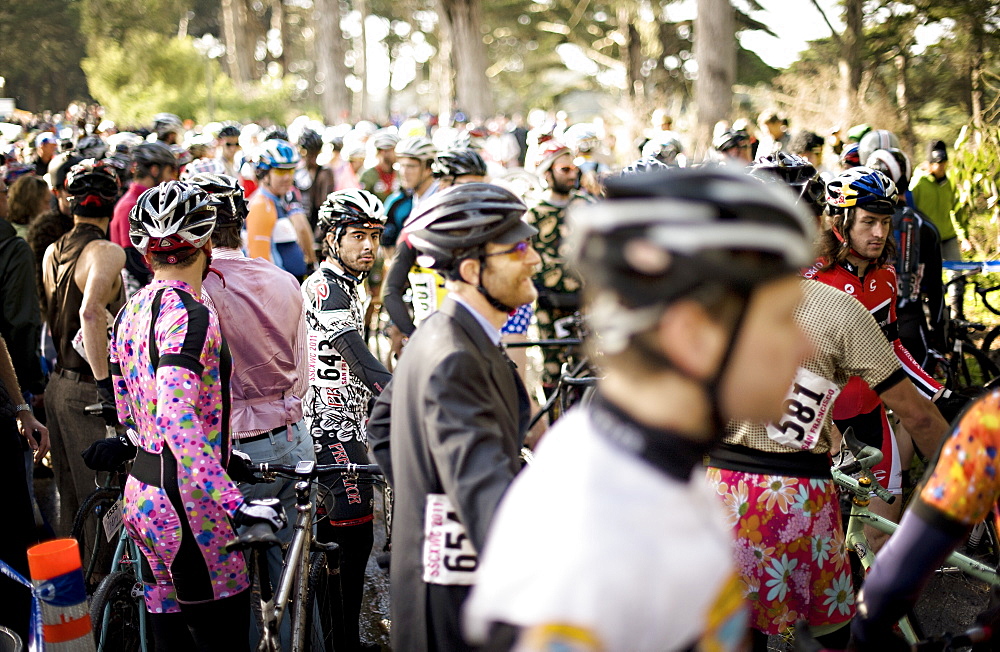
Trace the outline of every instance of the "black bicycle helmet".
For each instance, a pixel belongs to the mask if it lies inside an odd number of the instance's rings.
[[[78,154],[86,159],[94,159],[99,160],[104,158],[108,150],[108,145],[99,136],[93,135],[86,135],[77,142],[75,150]]]
[[[110,217],[120,192],[121,184],[116,165],[110,160],[85,159],[72,166],[66,176],[64,186],[69,196],[70,205],[73,213],[85,217]]]
[[[620,354],[632,345],[652,364],[670,369],[702,386],[709,401],[712,431],[722,433],[725,422],[721,407],[720,385],[733,354],[755,288],[782,277],[791,277],[813,260],[812,247],[815,221],[786,190],[719,166],[680,168],[608,179],[605,199],[592,204],[580,204],[570,207],[570,257],[587,288],[589,304],[588,317],[606,354]],[[662,351],[634,336],[654,328],[667,306],[706,287],[724,289],[742,302],[729,334],[729,342],[717,368],[708,379],[692,376],[676,365]]]
[[[778,180],[791,187],[800,200],[805,202],[816,212],[824,205],[825,195],[825,184],[815,168],[808,160],[803,157],[780,151],[770,155],[759,157],[751,167],[748,173],[752,176],[765,181]]]
[[[384,206],[381,200],[375,195],[365,190],[355,189],[349,189],[330,193],[320,207],[318,213],[318,225],[321,233],[326,234],[335,231],[335,241],[339,242],[344,229],[349,226],[357,226],[367,228],[384,228],[385,218]]]
[[[724,152],[728,150],[745,144],[750,142],[750,136],[746,131],[740,130],[728,129],[717,136],[713,141],[713,145],[714,149],[720,152]]]
[[[445,270],[453,268],[461,259],[474,256],[486,243],[513,244],[537,234],[538,230],[521,220],[527,209],[524,203],[507,189],[489,183],[473,183],[456,186],[435,194],[419,206],[418,211],[407,219],[403,229],[410,243],[420,254],[429,258],[429,267]]]
[[[655,156],[645,156],[622,168],[619,175],[626,176],[640,174],[660,170],[670,169],[672,166],[665,163]]]
[[[210,195],[215,202],[216,208],[216,221],[219,226],[242,226],[248,215],[248,204],[242,187],[237,179],[223,174],[199,173],[187,179],[187,182],[200,188]]]
[[[171,264],[179,262],[209,242],[216,223],[216,208],[210,196],[201,187],[185,182],[172,180],[147,190],[139,196],[137,203],[129,215],[129,235],[132,246],[142,255],[158,252],[175,254],[173,260],[167,259]]]
[[[485,176],[487,172],[486,163],[478,152],[470,148],[447,150],[438,154],[433,161],[431,168],[434,176],[439,178],[444,177],[456,177],[466,175]]]
[[[144,142],[135,147],[132,151],[132,159],[138,169],[142,172],[148,171],[153,165],[177,167],[177,158],[170,146],[158,141],[154,142]]]
[[[218,134],[218,138],[238,138],[240,135],[240,129],[238,125],[232,124],[227,124],[221,128]]]
[[[316,131],[307,128],[303,130],[297,141],[298,146],[308,152],[321,152],[323,145],[323,139]]]

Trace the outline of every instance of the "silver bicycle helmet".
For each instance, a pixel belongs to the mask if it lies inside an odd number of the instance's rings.
[[[202,188],[186,182],[169,181],[144,191],[129,215],[129,236],[132,244],[140,254],[159,252],[177,252],[187,249],[199,249],[209,242],[216,223],[216,209],[209,195]]]

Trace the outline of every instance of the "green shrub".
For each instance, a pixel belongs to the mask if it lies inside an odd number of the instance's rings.
[[[978,260],[995,260],[1000,252],[1000,193],[997,186],[1000,181],[1000,128],[991,126],[980,130],[965,126],[956,142],[948,173],[955,184],[957,196],[956,221],[973,247],[974,257]]]

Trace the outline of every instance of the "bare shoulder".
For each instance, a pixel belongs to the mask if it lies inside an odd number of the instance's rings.
[[[95,240],[87,244],[81,253],[81,263],[90,267],[97,271],[109,271],[117,274],[126,262],[126,256],[123,248],[110,240]]]

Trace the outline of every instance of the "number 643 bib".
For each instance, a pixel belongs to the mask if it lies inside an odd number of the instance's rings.
[[[797,372],[783,405],[784,413],[777,423],[768,423],[766,427],[767,434],[770,439],[782,445],[800,450],[812,450],[816,445],[822,430],[824,421],[841,389],[837,384],[801,367]]]
[[[464,526],[459,520],[448,496],[444,494],[428,494],[426,498],[425,511],[423,557],[423,581],[430,584],[449,585],[471,585],[475,583],[478,560],[478,555],[467,535]]]

